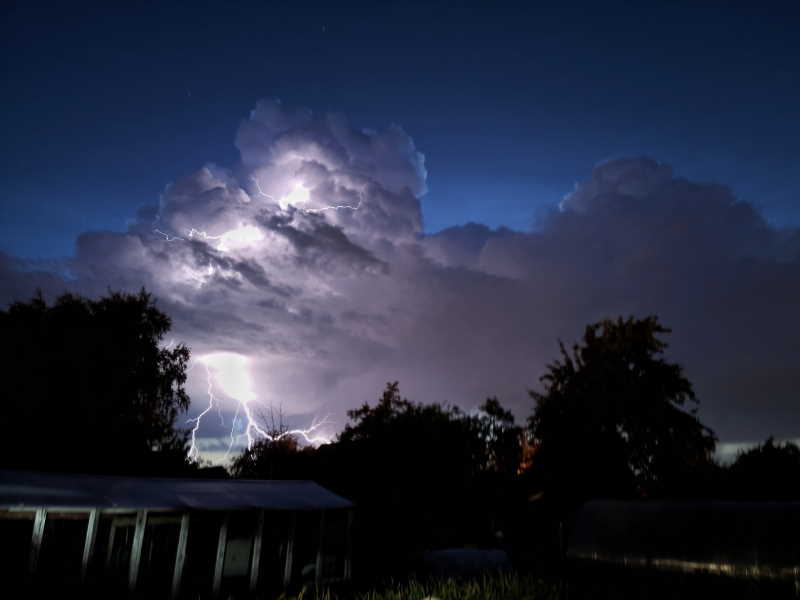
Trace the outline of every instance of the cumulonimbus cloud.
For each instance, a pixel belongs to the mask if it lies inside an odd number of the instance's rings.
[[[288,109],[276,101],[264,101],[242,122],[236,140],[242,161],[231,168],[209,165],[167,186],[157,206],[145,206],[127,232],[88,232],[78,237],[75,258],[43,266],[0,255],[3,300],[24,299],[38,286],[53,295],[67,288],[93,295],[113,289],[151,289],[174,321],[175,338],[187,342],[198,356],[227,352],[247,357],[255,397],[294,416],[328,413],[342,426],[346,409],[375,398],[387,380],[399,379],[404,393],[416,400],[475,406],[489,395],[498,395],[522,417],[532,410],[527,394],[556,353],[558,340],[575,341],[585,324],[608,316],[657,314],[672,330],[670,356],[684,365],[701,398],[701,419],[729,441],[800,437],[796,370],[800,360],[797,313],[800,302],[800,232],[774,229],[725,186],[695,183],[676,177],[668,166],[644,157],[603,162],[529,233],[472,224],[423,235],[420,201],[426,191],[425,159],[399,126],[380,132],[356,130],[342,117]],[[205,375],[198,369],[189,378],[195,413],[204,405]],[[214,418],[199,435],[218,439],[225,431]]]

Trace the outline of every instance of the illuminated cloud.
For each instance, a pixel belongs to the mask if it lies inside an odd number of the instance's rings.
[[[749,205],[737,201],[725,186],[693,183],[674,176],[669,167],[646,158],[623,159],[601,164],[540,222],[535,232],[493,230],[476,223],[423,236],[420,200],[427,190],[424,158],[399,126],[380,133],[355,129],[342,117],[288,109],[276,101],[264,101],[242,122],[236,140],[242,162],[229,168],[209,165],[168,185],[157,206],[145,207],[127,233],[89,232],[78,237],[75,257],[61,265],[28,263],[0,254],[0,279],[4,300],[29,297],[38,286],[52,295],[68,288],[93,295],[145,285],[173,317],[175,339],[187,342],[217,380],[222,418],[213,410],[198,431],[199,447],[219,452],[230,436],[233,414],[243,400],[281,408],[294,426],[307,426],[313,418],[328,415],[342,427],[345,410],[377,397],[387,380],[400,379],[402,392],[412,399],[474,406],[494,394],[525,416],[532,408],[526,393],[557,353],[558,340],[575,341],[586,323],[608,316],[658,314],[674,331],[669,355],[684,364],[701,400],[701,417],[727,441],[798,437],[796,366],[800,361],[795,314],[800,303],[800,233],[771,229]],[[207,407],[207,370],[195,367],[189,381],[194,417]]]

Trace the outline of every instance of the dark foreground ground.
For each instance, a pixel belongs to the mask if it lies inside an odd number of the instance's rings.
[[[679,573],[640,568],[627,568],[580,564],[572,564],[559,576],[511,572],[482,575],[478,577],[457,579],[440,577],[390,581],[364,586],[356,584],[318,589],[310,587],[293,590],[278,596],[282,600],[486,600],[631,600],[635,599],[652,600],[692,599],[713,600],[800,599],[800,579],[771,579],[739,578],[707,573]],[[36,586],[23,589],[0,589],[0,597],[11,600],[15,598],[36,599],[74,598],[93,599],[128,596],[122,589],[109,596],[108,591],[95,588],[65,588],[61,586],[48,586],[46,582],[38,582]],[[148,592],[134,597],[156,600],[162,596]],[[277,596],[243,596],[234,598],[266,600]],[[234,600],[233,596],[225,595],[223,600]]]
[[[611,599],[616,600],[674,600],[683,599],[712,600],[800,599],[800,579],[790,578],[777,579],[736,577],[702,572],[687,573],[664,571],[637,567],[631,568],[573,564],[568,569],[560,595],[563,600]]]

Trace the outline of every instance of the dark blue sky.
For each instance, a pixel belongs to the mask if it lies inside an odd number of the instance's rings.
[[[165,184],[211,161],[230,165],[237,159],[233,143],[236,127],[260,97],[279,97],[286,103],[345,113],[355,125],[379,129],[396,122],[410,133],[428,161],[429,191],[422,204],[427,232],[470,221],[527,229],[540,209],[554,204],[600,160],[642,153],[673,165],[679,176],[731,185],[739,198],[755,204],[774,225],[800,225],[800,16],[795,4],[714,3],[698,9],[693,3],[616,3],[501,4],[497,3],[248,3],[139,3],[132,9],[93,7],[85,3],[4,3],[2,31],[5,83],[3,96],[0,225],[0,250],[24,256],[70,255],[77,233],[92,229],[122,230],[140,205],[156,202]]]

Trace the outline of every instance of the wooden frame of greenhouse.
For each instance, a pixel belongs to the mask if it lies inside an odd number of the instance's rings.
[[[0,471],[0,574],[8,585],[85,585],[107,590],[135,592],[154,597],[189,598],[270,595],[294,584],[343,582],[351,577],[353,503],[310,481],[177,479],[116,477]]]

